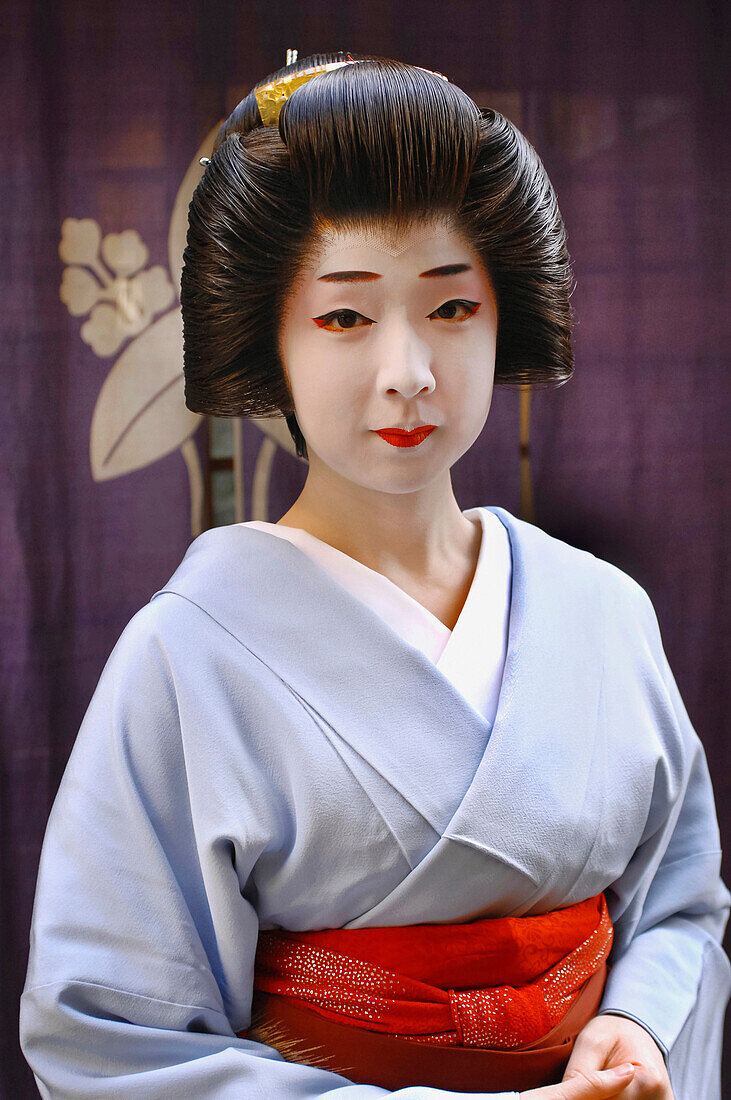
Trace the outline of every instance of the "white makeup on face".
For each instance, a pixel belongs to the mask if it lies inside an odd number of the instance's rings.
[[[416,492],[449,470],[479,436],[488,414],[492,396],[497,330],[497,306],[492,286],[475,250],[462,235],[443,220],[424,225],[416,222],[396,239],[385,223],[382,230],[329,231],[312,265],[306,269],[290,294],[280,331],[280,352],[289,381],[298,421],[308,447],[311,477],[324,465],[329,473],[366,488],[388,493]],[[377,430],[408,428],[435,426],[408,439],[379,435]]]

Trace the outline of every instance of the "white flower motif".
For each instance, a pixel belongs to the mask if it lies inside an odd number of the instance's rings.
[[[98,356],[107,356],[113,354],[125,340],[137,335],[148,325],[154,313],[160,312],[172,304],[174,293],[165,269],[158,265],[129,279],[116,278],[104,296],[113,300],[115,305],[99,304],[92,309],[90,319],[81,327],[81,338],[92,347]]]
[[[98,300],[102,289],[97,280],[84,268],[72,266],[64,269],[59,293],[60,297],[72,315],[79,316],[89,312]]]
[[[61,258],[70,265],[63,273],[59,295],[71,314],[77,316],[90,313],[89,319],[81,328],[82,339],[100,356],[113,355],[126,340],[139,334],[150,322],[155,314],[167,309],[174,301],[174,290],[166,270],[159,265],[142,271],[150,253],[136,230],[128,230],[118,234],[110,234],[103,238],[98,224],[91,219],[80,220],[69,218],[62,223],[62,237],[59,247]]]
[[[62,224],[62,236],[59,246],[59,254],[64,263],[95,266],[101,241],[101,230],[97,222],[92,219],[82,219],[66,218]]]
[[[89,344],[98,356],[103,357],[110,356],[121,346],[128,334],[123,318],[114,306],[102,303],[94,307],[89,320],[81,327],[80,334],[85,343]]]
[[[137,230],[128,230],[118,234],[108,234],[103,240],[101,250],[102,257],[107,265],[119,277],[128,277],[143,268],[149,258],[149,251],[142,241]]]
[[[148,315],[160,312],[170,306],[174,299],[174,290],[166,269],[160,265],[139,272],[132,281],[139,290],[141,300]]]

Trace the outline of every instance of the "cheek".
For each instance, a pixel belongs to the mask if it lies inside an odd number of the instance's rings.
[[[494,359],[488,359],[482,348],[482,354],[465,356],[461,361],[453,362],[449,371],[444,373],[442,381],[452,404],[462,409],[470,419],[478,418],[486,413],[491,400],[494,376]]]
[[[363,378],[342,361],[342,357],[320,354],[315,361],[299,362],[291,372],[291,389],[299,423],[305,437],[310,436],[314,445],[319,439],[324,445],[328,440],[334,443],[342,437],[352,439],[354,429],[359,427],[367,406],[367,394]]]

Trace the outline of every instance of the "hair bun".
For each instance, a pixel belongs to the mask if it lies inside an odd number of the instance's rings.
[[[283,106],[279,121],[279,133],[289,152],[292,172],[304,181],[312,209],[328,217],[346,217],[358,211],[400,218],[431,208],[454,207],[464,195],[479,145],[479,110],[465,93],[436,73],[385,59],[374,58],[319,74],[295,91]]]

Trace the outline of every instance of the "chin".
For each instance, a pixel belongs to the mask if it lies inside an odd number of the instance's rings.
[[[413,471],[403,470],[397,477],[395,474],[385,475],[381,478],[373,478],[363,482],[363,486],[373,490],[396,495],[418,492],[426,488],[433,482],[441,477],[443,473],[441,466],[438,470],[422,471]]]

